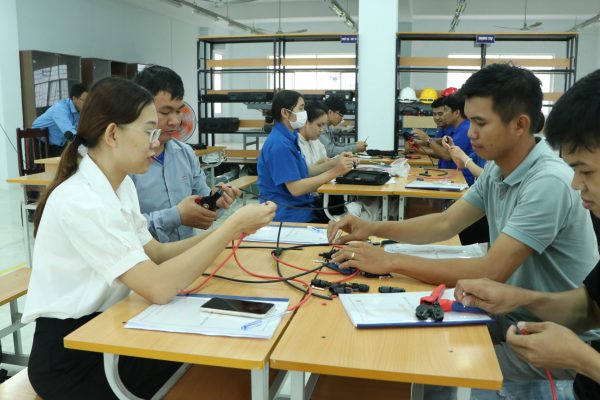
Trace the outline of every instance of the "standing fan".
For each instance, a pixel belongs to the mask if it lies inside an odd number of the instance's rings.
[[[184,102],[184,106],[181,110],[182,120],[177,134],[173,136],[177,139],[183,142],[187,140],[192,136],[196,129],[197,125],[197,120],[196,115],[192,107],[186,102]]]

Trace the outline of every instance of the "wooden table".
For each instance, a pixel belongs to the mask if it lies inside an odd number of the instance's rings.
[[[327,209],[329,201],[329,195],[340,195],[375,196],[382,197],[382,220],[386,221],[389,220],[389,213],[388,208],[390,196],[399,196],[399,203],[398,214],[399,220],[404,219],[405,207],[405,198],[409,197],[451,199],[458,199],[462,197],[465,191],[460,192],[454,191],[421,190],[417,189],[407,189],[405,186],[416,179],[426,168],[416,167],[411,167],[408,178],[393,177],[393,182],[378,186],[374,185],[359,185],[328,183],[323,185],[318,188],[317,192],[324,194],[323,206],[328,217],[333,218]],[[460,170],[438,170],[447,172],[453,182],[458,183],[466,183],[463,175]],[[431,174],[435,176],[436,172]]]
[[[413,398],[422,398],[422,384],[429,384],[460,387],[460,398],[468,398],[471,390],[466,388],[499,389],[502,384],[502,376],[487,327],[483,325],[428,328],[400,328],[358,329],[353,326],[340,301],[327,302],[314,299],[297,312],[271,356],[271,365],[275,368],[291,371],[291,400],[309,399],[313,376],[305,387],[305,372],[349,377],[413,383]],[[377,292],[379,285],[403,287],[408,291],[420,291],[431,290],[432,286],[402,276],[384,280],[357,278],[351,281],[369,284],[371,292]],[[458,238],[439,244],[459,244]]]
[[[137,295],[133,294],[89,322],[65,338],[65,347],[74,349],[104,353],[105,372],[113,390],[124,398],[133,398],[122,385],[118,373],[117,363],[119,355],[123,355],[181,362],[250,370],[251,374],[252,399],[269,399],[269,356],[293,315],[286,315],[270,340],[223,337],[127,329],[123,328],[123,323],[147,308],[149,303]],[[293,289],[282,283],[258,284],[253,285],[235,283],[214,278],[202,289],[202,293],[231,294],[243,296],[274,297],[290,297],[290,304],[294,304],[300,300],[302,293]],[[273,261],[270,255],[270,250],[249,250],[239,250],[238,255],[243,266],[251,271],[271,275],[276,275]],[[295,264],[313,267],[312,260],[319,251],[315,248],[302,251],[291,251],[284,253],[285,260]],[[218,273],[230,277],[244,279],[253,279],[240,270],[232,259]],[[282,266],[282,271],[285,276],[298,273],[298,271]],[[225,250],[212,266],[219,264],[229,251]],[[283,380],[283,374],[275,383],[279,385]]]
[[[45,172],[6,179],[6,182],[21,185],[23,196],[21,204],[21,213],[23,224],[23,237],[26,248],[26,254],[28,266],[32,267],[32,244],[30,238],[30,228],[27,214],[28,210],[35,210],[37,206],[37,203],[30,203],[27,194],[28,191],[33,189],[40,190],[51,183],[55,176],[55,170],[46,168]]]
[[[52,158],[47,158],[34,160],[35,165],[36,164],[43,164],[45,168],[45,172],[55,174],[58,168],[58,165],[60,161],[60,157],[50,157]]]
[[[17,299],[27,293],[28,286],[31,273],[31,268],[27,267],[23,267],[4,275],[0,276],[0,306],[9,303],[10,311],[10,325],[0,329],[0,339],[11,334],[13,335],[14,353],[4,353],[0,354],[4,362],[9,364],[27,366],[29,357],[23,351],[21,335],[20,329],[26,325],[21,322],[21,313],[19,313]]]
[[[437,165],[437,160],[428,156],[424,154],[417,154],[420,158],[408,158],[407,161],[409,165],[414,166],[432,167]],[[388,165],[392,163],[397,160],[397,158],[385,157],[379,157],[369,158],[357,157],[360,164],[384,164]]]

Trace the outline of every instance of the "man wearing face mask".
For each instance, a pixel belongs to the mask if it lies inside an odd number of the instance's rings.
[[[334,138],[334,132],[335,128],[342,123],[344,114],[347,112],[344,101],[340,97],[330,96],[323,103],[327,110],[327,124],[318,140],[320,140],[326,148],[328,157],[333,157],[344,152],[349,152],[353,153],[366,151],[367,143],[363,141],[359,141],[347,144],[337,143]]]
[[[345,157],[332,168],[323,172],[309,170],[298,144],[298,130],[307,122],[307,114],[304,108],[304,99],[300,93],[288,90],[281,90],[275,95],[272,105],[272,114],[275,124],[261,151],[258,162],[258,182],[260,197],[260,201],[272,201],[279,205],[274,221],[297,222],[327,222],[324,213],[315,211],[310,207],[320,207],[311,194],[321,185],[330,181],[338,176],[348,172],[354,167],[354,159],[350,157]]]

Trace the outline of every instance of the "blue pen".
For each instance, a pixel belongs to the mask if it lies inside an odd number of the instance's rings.
[[[282,317],[287,314],[291,313],[293,311],[287,311],[285,312],[276,314],[260,319],[258,319],[252,322],[248,323],[245,324],[241,326],[241,330],[247,330],[255,328],[263,324],[263,322],[274,318]]]

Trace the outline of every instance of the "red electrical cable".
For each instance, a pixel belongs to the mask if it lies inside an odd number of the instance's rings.
[[[212,279],[215,274],[226,264],[228,260],[232,257],[233,253],[230,253],[208,277],[198,285],[195,287],[191,289],[187,290],[181,290],[177,293],[180,294],[187,294],[194,293],[201,289],[210,279]],[[243,239],[243,235],[238,242],[238,247],[241,242]],[[233,240],[232,241],[232,249],[235,245],[235,244]]]
[[[257,274],[250,271],[243,267],[237,256],[236,250],[239,246],[239,242],[237,247],[232,246],[231,253],[239,268],[247,274],[251,276],[258,277],[264,279],[273,279],[282,281],[287,279],[287,278],[276,276],[272,276]],[[288,311],[292,311],[297,309],[308,301],[312,296],[312,287],[305,282],[297,278],[292,278],[291,280],[304,285],[307,289],[307,294],[301,301],[296,304],[292,306],[288,307]]]

